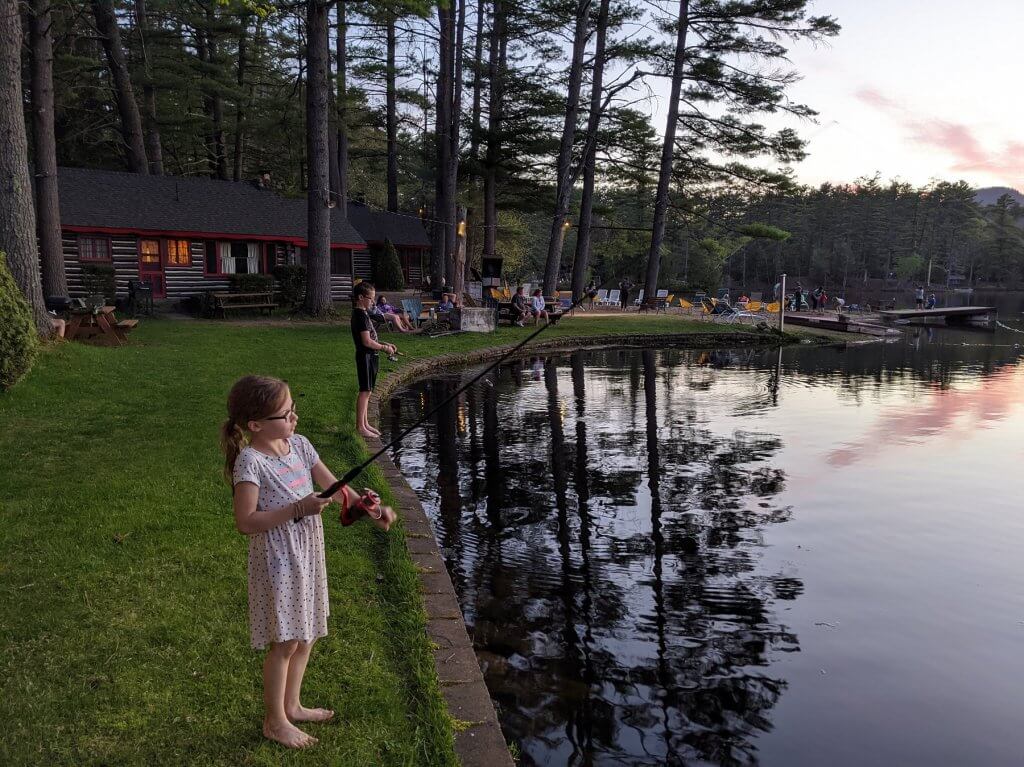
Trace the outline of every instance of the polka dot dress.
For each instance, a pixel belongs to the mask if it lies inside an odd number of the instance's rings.
[[[294,640],[309,641],[326,635],[329,611],[322,521],[320,515],[312,515],[295,522],[289,521],[272,529],[249,536],[248,585],[251,645],[260,650],[270,643]],[[266,455],[249,446],[243,449],[235,461],[233,483],[250,482],[260,487],[256,511],[267,511],[285,506],[314,492],[311,469],[319,460],[318,454],[305,437],[294,435],[288,439],[289,453],[280,457]]]

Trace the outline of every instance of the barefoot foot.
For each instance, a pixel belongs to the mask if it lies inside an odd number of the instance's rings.
[[[297,709],[287,712],[288,719],[294,722],[325,722],[333,719],[335,712],[329,709],[319,708],[310,709],[300,705]]]
[[[289,722],[275,723],[264,721],[263,728],[264,736],[289,748],[302,749],[316,744],[318,739],[302,731]]]
[[[369,431],[363,429],[359,429],[358,432],[361,436],[368,438],[374,438],[380,436],[377,433]]]

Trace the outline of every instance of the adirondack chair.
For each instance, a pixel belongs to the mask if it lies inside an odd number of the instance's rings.
[[[402,307],[406,313],[408,320],[414,327],[418,327],[421,321],[421,315],[423,310],[421,298],[402,298],[401,303]]]

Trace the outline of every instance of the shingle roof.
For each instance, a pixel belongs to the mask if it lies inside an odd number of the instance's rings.
[[[373,209],[364,204],[356,202],[348,202],[348,216],[351,223],[367,242],[383,242],[387,237],[395,246],[411,246],[430,247],[430,240],[421,222],[416,216]]]
[[[176,232],[193,232],[307,239],[307,203],[305,199],[285,198],[270,190],[258,188],[253,183],[216,180],[202,177],[157,176],[91,169],[58,168],[61,225],[72,226]],[[363,245],[365,241],[345,218],[332,211],[331,222],[331,243]]]

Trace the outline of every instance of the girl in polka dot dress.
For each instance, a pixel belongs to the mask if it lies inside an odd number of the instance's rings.
[[[264,736],[291,748],[304,748],[318,741],[295,726],[300,722],[322,722],[331,719],[335,712],[322,708],[306,708],[300,701],[301,686],[310,651],[317,638],[327,635],[328,602],[322,521],[320,515],[326,505],[337,499],[347,511],[357,507],[361,498],[350,488],[344,487],[328,500],[317,497],[313,482],[324,488],[337,481],[308,440],[294,432],[298,420],[288,386],[278,379],[250,375],[236,382],[228,397],[228,418],[222,429],[222,446],[226,456],[225,474],[233,486],[234,517],[238,530],[249,537],[248,583],[251,642],[255,649],[269,648],[264,659]],[[390,508],[382,507],[370,518],[380,529],[387,530],[396,517]]]

